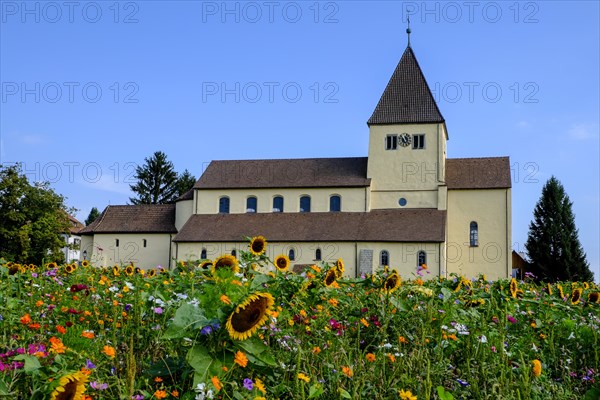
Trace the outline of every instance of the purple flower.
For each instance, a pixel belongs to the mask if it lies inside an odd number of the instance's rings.
[[[130,311],[132,307],[132,304],[126,304],[124,308],[126,312]]]
[[[157,314],[161,314],[163,313],[163,309],[161,307],[157,307],[152,310]]]
[[[253,388],[253,383],[251,379],[247,378],[245,378],[243,382],[244,387],[248,390],[252,390]]]
[[[463,387],[469,386],[469,383],[466,381],[459,379],[461,378],[456,378],[456,381]]]
[[[507,316],[507,320],[510,322],[514,324],[518,322],[517,321],[514,317],[510,316]]]
[[[87,359],[86,362],[86,368],[89,369],[95,369],[96,367],[95,363],[94,365],[93,362],[89,359]]]
[[[96,381],[94,381],[90,383],[90,387],[91,387],[96,390],[105,390],[108,388],[108,384],[106,383],[99,383]]]
[[[136,395],[134,395],[130,398],[133,400],[144,400],[144,396],[140,394]]]
[[[209,325],[204,327],[203,327],[200,332],[201,335],[210,335],[208,334],[212,333],[213,329],[211,325]]]

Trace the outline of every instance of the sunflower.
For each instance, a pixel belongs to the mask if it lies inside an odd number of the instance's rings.
[[[90,264],[87,260],[83,260],[81,265],[84,267],[88,267]]]
[[[598,292],[590,292],[588,296],[588,303],[600,303],[600,293]]]
[[[235,340],[244,340],[252,336],[253,333],[267,321],[271,308],[274,304],[274,299],[272,294],[259,292],[250,295],[238,305],[228,318],[226,324],[226,328],[231,338]]]
[[[213,265],[212,261],[208,260],[204,260],[200,265],[200,268],[203,269],[208,269],[212,267]]]
[[[552,295],[553,291],[552,292],[552,287],[550,283],[547,283],[547,290],[549,295]]]
[[[342,259],[338,259],[335,264],[336,275],[338,279],[339,278],[343,276],[345,270],[343,261]]]
[[[155,276],[156,276],[156,269],[150,269],[147,274],[147,277],[152,278]]]
[[[334,285],[336,281],[337,277],[336,271],[335,268],[331,268],[333,269],[328,270],[323,281],[323,282],[326,287],[330,287]]]
[[[125,273],[127,276],[131,276],[133,275],[135,271],[135,267],[131,264],[125,268]]]
[[[239,266],[238,261],[236,257],[232,255],[222,255],[216,259],[213,266],[213,270],[216,271],[220,269],[228,269],[235,273],[239,273]]]
[[[575,289],[574,289],[572,293],[571,300],[570,299],[572,305],[578,304],[581,298],[581,296],[583,289],[579,288]]]
[[[87,375],[80,371],[66,375],[60,378],[59,384],[51,395],[50,400],[82,400],[84,396],[83,394],[86,389],[85,384],[87,383],[88,379]]]
[[[274,264],[277,269],[281,271],[284,271],[288,269],[290,265],[290,260],[287,256],[282,254],[282,255],[277,256],[275,259]]]
[[[511,296],[514,298],[518,297],[517,296],[517,292],[518,288],[516,279],[514,278],[512,278],[510,282],[509,288]]]
[[[112,268],[112,272],[114,276],[120,276],[120,269],[119,265],[114,265]]]
[[[386,279],[383,284],[383,288],[382,286],[383,291],[388,292],[386,293],[391,293],[397,289],[401,285],[401,281],[400,277],[396,271],[393,271]]]
[[[256,256],[259,256],[265,253],[266,249],[267,243],[266,239],[262,236],[255,236],[257,237],[253,237],[249,246],[250,250],[251,253]]]
[[[57,268],[57,263],[55,262],[52,262],[48,263],[46,267],[49,269],[53,269]]]
[[[559,293],[561,299],[563,299],[565,297],[564,292],[562,286],[563,285],[557,284],[556,287]]]
[[[70,274],[74,272],[75,271],[75,267],[74,269],[73,265],[69,264],[65,266],[65,272],[69,273]]]

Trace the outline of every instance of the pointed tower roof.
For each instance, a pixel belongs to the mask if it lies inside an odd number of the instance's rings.
[[[372,115],[368,121],[367,125],[388,124],[429,123],[444,123],[444,119],[440,112],[410,45],[406,49],[383,93]]]

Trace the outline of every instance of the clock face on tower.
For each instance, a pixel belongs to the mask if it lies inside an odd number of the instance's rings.
[[[407,133],[402,133],[404,134],[399,135],[399,143],[402,147],[406,147],[410,145],[412,140],[411,135]]]

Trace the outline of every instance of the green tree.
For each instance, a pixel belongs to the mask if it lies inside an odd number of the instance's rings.
[[[177,185],[177,197],[178,197],[184,194],[194,186],[196,179],[186,168],[183,173],[178,176]]]
[[[156,151],[150,158],[145,158],[145,165],[136,167],[136,173],[135,177],[137,181],[134,185],[130,185],[131,190],[138,196],[130,198],[131,203],[136,204],[159,204],[172,203],[178,196],[178,178],[171,161],[167,160],[166,154],[160,151]]]
[[[86,220],[85,219],[85,224],[86,226],[90,224],[98,218],[101,214],[97,208],[96,207],[92,207],[92,208]]]
[[[593,274],[590,269],[584,252],[579,240],[572,208],[572,204],[562,185],[555,177],[551,177],[543,187],[541,196],[534,210],[534,219],[530,224],[528,238],[525,246],[534,272],[541,279],[547,281],[593,281]]]
[[[22,174],[21,165],[4,167],[0,166],[0,257],[22,263],[40,263],[44,260],[48,260],[60,262],[64,261],[64,254],[60,249],[66,245],[62,234],[68,232],[70,224],[66,212],[73,212],[65,207],[64,198],[53,191],[47,182],[30,184],[26,176]]]

